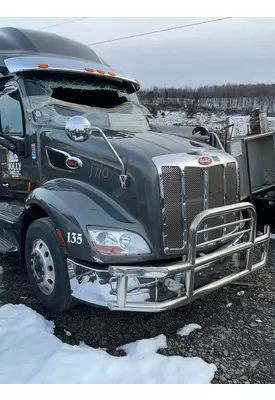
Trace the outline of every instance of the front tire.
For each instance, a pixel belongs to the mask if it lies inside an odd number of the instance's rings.
[[[67,310],[74,306],[76,302],[71,296],[70,284],[68,275],[66,259],[64,251],[58,238],[53,224],[50,218],[43,218],[33,222],[28,229],[26,237],[25,248],[25,256],[28,275],[31,287],[37,300],[45,310],[56,313],[62,312]]]

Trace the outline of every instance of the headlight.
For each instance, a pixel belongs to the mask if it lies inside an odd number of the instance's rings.
[[[91,239],[93,245],[98,252],[104,255],[131,255],[150,254],[151,250],[145,240],[139,235],[135,233],[128,231],[117,230],[107,229],[96,229],[92,227],[87,227],[87,229]]]

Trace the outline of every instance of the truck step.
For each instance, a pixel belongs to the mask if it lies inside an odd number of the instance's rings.
[[[9,202],[5,201],[0,201],[0,220],[6,221],[10,223],[13,223],[20,215],[24,210],[24,203],[16,200],[10,200]]]
[[[0,219],[2,219],[12,222],[14,222],[18,216],[18,215],[13,213],[9,211],[4,210],[0,210]]]
[[[3,237],[0,237],[0,254],[5,254],[10,252],[14,252],[18,250],[14,244],[7,239]]]

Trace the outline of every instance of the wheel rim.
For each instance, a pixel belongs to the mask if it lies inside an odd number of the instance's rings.
[[[31,266],[32,272],[38,286],[42,293],[46,295],[50,295],[53,291],[55,286],[55,269],[53,259],[50,251],[46,243],[42,239],[38,239],[34,241],[32,246],[31,257]]]

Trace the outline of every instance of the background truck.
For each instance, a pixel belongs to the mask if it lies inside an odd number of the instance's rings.
[[[0,253],[18,256],[21,264],[25,266],[34,295],[45,309],[59,313],[81,301],[115,310],[144,311],[161,311],[181,306],[253,272],[266,264],[270,231],[266,225],[262,235],[256,236],[256,210],[250,202],[240,202],[239,167],[235,158],[221,149],[195,139],[173,136],[155,131],[146,118],[147,111],[139,102],[137,95],[140,85],[138,81],[112,69],[97,56],[91,48],[68,39],[48,33],[4,27],[0,32]]]

